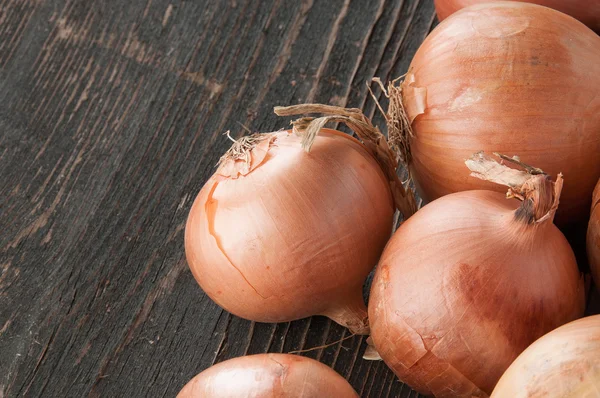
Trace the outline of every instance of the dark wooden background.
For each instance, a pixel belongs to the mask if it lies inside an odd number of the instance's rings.
[[[195,196],[230,143],[221,133],[230,128],[239,137],[244,125],[255,131],[272,131],[288,125],[289,119],[278,119],[272,112],[273,106],[313,101],[364,108],[369,116],[375,112],[365,84],[374,75],[384,79],[404,74],[416,49],[435,24],[433,0],[203,0],[0,0],[0,397],[173,397],[192,376],[214,363],[246,354],[300,350],[333,342],[349,335],[346,330],[321,317],[277,325],[252,323],[227,314],[205,296],[192,277],[184,258],[183,233],[187,214]],[[361,360],[365,338],[354,337],[332,346],[303,354],[327,363],[349,380],[363,397],[417,397],[381,363]]]

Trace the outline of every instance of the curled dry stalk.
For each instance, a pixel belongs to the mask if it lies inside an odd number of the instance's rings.
[[[554,183],[541,169],[522,163],[518,157],[509,157],[505,155],[494,153],[501,161],[495,159],[483,152],[479,152],[472,155],[465,163],[471,172],[471,176],[487,181],[493,182],[508,187],[507,198],[515,198],[523,202],[521,206],[515,213],[515,217],[528,223],[541,223],[547,220],[552,221],[557,210],[563,185],[563,175],[559,173]],[[519,170],[508,166],[504,163],[515,165],[524,170]]]
[[[327,115],[319,118],[303,117],[292,122],[295,133],[302,133],[302,146],[308,153],[316,137],[325,124],[329,122],[342,122],[352,129],[362,141],[365,147],[377,161],[389,182],[396,207],[406,219],[415,213],[417,209],[414,195],[410,189],[405,189],[396,172],[398,163],[384,136],[359,109],[317,104],[303,104],[285,107],[275,107],[274,112],[280,116],[291,116],[315,113]]]
[[[380,78],[376,77],[371,80],[378,84],[386,97],[389,101],[388,110],[385,112],[368,84],[367,86],[372,97],[381,113],[385,118],[388,131],[388,143],[392,150],[399,156],[401,161],[408,167],[412,159],[410,149],[409,138],[413,136],[412,124],[408,116],[402,100],[402,88],[401,84],[405,77],[405,74],[389,82],[386,89]]]

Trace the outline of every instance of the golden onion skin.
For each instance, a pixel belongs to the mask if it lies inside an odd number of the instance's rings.
[[[596,315],[577,320],[560,327],[543,336],[526,349],[513,363],[504,374],[498,383],[492,394],[492,398],[533,398],[552,397],[571,398],[594,397],[599,396],[600,376],[600,315]]]
[[[551,8],[574,17],[595,31],[600,31],[600,0],[507,0],[510,1],[518,1],[535,4]],[[470,5],[479,4],[490,1],[488,0],[434,0],[436,11],[439,21],[443,20],[455,12]]]
[[[324,129],[317,137],[309,154],[302,149],[299,136],[290,132],[278,132],[260,164],[246,175],[233,178],[215,174],[201,190],[190,211],[185,233],[186,256],[192,273],[204,291],[218,304],[229,312],[246,319],[262,322],[284,322],[315,315],[325,315],[357,333],[368,333],[367,314],[362,295],[362,286],[366,277],[375,265],[391,233],[394,205],[388,182],[376,161],[358,141],[340,132]]]
[[[420,195],[428,202],[449,193],[475,189],[504,190],[497,185],[471,178],[463,163],[471,154],[480,151],[517,155],[526,163],[535,165],[551,175],[563,173],[566,181],[556,222],[560,226],[586,222],[589,215],[591,193],[600,175],[600,108],[600,37],[584,25],[569,16],[548,8],[522,2],[495,2],[476,5],[460,10],[444,21],[430,34],[416,53],[402,87],[404,104],[411,120],[414,134],[410,140],[412,156],[410,168]],[[424,101],[424,114],[413,102]]]
[[[530,344],[548,331],[582,316],[585,304],[583,283],[572,251],[564,236],[550,220],[537,224],[527,224],[515,218],[516,200],[507,200],[503,194],[489,191],[466,191],[445,196],[425,206],[403,224],[394,235],[384,250],[374,277],[369,305],[369,317],[373,342],[381,357],[400,379],[419,392],[440,397],[463,396],[487,396],[510,363]]]
[[[236,358],[222,362],[207,369],[196,376],[180,391],[177,398],[239,398],[243,397],[264,398],[321,398],[325,397],[338,398],[358,398],[357,394],[346,380],[332,369],[321,363],[309,358],[287,354],[259,354]]]

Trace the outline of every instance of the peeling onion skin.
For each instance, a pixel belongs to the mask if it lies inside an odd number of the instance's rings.
[[[324,397],[339,398],[358,398],[357,394],[346,380],[329,367],[313,359],[289,354],[259,354],[236,358],[219,363],[195,376],[178,394],[177,398],[240,398],[244,397],[261,398],[320,398]]]
[[[599,396],[600,376],[600,315],[595,315],[571,322],[541,337],[523,352],[506,371],[498,383],[492,394],[492,398],[533,398],[552,397],[571,398],[594,397]]]
[[[263,162],[248,174],[235,179],[215,174],[201,190],[190,211],[185,234],[186,256],[193,275],[204,291],[218,304],[229,312],[246,319],[262,322],[286,322],[314,315],[324,315],[360,334],[368,334],[367,311],[362,296],[362,287],[367,275],[376,264],[391,233],[394,205],[388,182],[375,160],[357,140],[335,130],[323,129],[317,137],[310,153],[302,151],[299,137],[289,132],[278,132]]]
[[[533,341],[554,328],[584,315],[584,289],[573,252],[564,236],[550,220],[537,224],[527,224],[515,219],[516,200],[508,200],[500,193],[479,190],[451,194],[434,201],[421,209],[398,229],[384,250],[374,277],[369,304],[369,317],[374,345],[385,362],[401,380],[419,392],[440,397],[462,396],[486,397],[511,362]]]
[[[560,11],[577,19],[592,29],[598,31],[600,30],[600,0],[507,0],[510,1],[518,1],[535,4],[547,7]],[[443,20],[455,12],[470,5],[485,3],[491,0],[434,0],[436,11],[439,21]]]
[[[595,189],[592,202],[592,209],[587,234],[587,248],[588,258],[593,278],[597,287],[600,287],[600,180]]]
[[[504,153],[510,156],[518,154],[523,162],[536,165],[551,176],[563,172],[566,181],[556,222],[560,227],[588,222],[591,194],[600,175],[600,53],[600,37],[584,25],[569,16],[548,8],[522,2],[498,2],[475,5],[458,11],[435,28],[417,51],[403,85],[403,98],[414,133],[410,140],[412,159],[410,169],[420,196],[427,202],[454,192],[478,189],[502,191],[503,187],[471,178],[462,163],[473,153],[479,151]],[[420,114],[411,104],[414,93],[426,102],[424,113]],[[427,94],[415,92],[419,88],[424,88]]]

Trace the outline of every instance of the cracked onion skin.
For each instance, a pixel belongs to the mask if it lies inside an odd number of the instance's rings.
[[[551,175],[563,172],[566,182],[556,221],[561,227],[588,222],[591,194],[600,175],[600,53],[600,37],[580,22],[560,12],[533,4],[517,2],[496,2],[475,5],[460,10],[438,25],[417,51],[402,87],[404,104],[415,135],[410,138],[412,158],[410,169],[420,196],[427,202],[453,192],[480,189],[501,191],[498,186],[470,178],[462,162],[476,151],[518,154],[524,162],[535,165]],[[424,102],[424,110],[411,104],[416,98]]]
[[[573,252],[564,236],[550,220],[535,224],[528,224],[516,218],[516,200],[509,201],[501,193],[479,190],[450,194],[432,202],[421,209],[398,229],[384,250],[374,277],[369,304],[369,317],[373,342],[381,357],[400,379],[419,392],[440,397],[465,396],[486,397],[509,365],[528,345],[550,330],[582,316],[584,309],[584,289]]]
[[[239,159],[231,168],[226,163],[212,176],[199,193],[191,209],[185,230],[185,245],[187,260],[193,275],[204,291],[221,307],[242,318],[262,322],[286,322],[314,315],[324,315],[358,334],[368,334],[367,310],[362,297],[362,287],[367,275],[376,264],[391,233],[394,205],[388,182],[376,161],[357,140],[340,132],[323,128],[316,138],[311,151],[307,153],[301,148],[301,137],[288,131],[273,133],[252,150],[252,166],[239,175],[236,170],[241,168]]]
[[[551,8],[564,13],[573,17],[585,24],[593,30],[600,31],[600,0],[507,0],[510,1],[520,1],[539,5]],[[486,2],[490,2],[490,0],[434,0],[436,11],[439,21],[443,20],[455,12],[470,5],[479,4]]]
[[[600,395],[600,315],[594,315],[574,321],[558,328],[540,338],[524,351],[513,363],[504,374],[498,383],[492,394],[492,398],[531,398],[554,397],[569,398],[596,397]]]
[[[177,398],[239,398],[243,397],[264,398],[320,398],[324,397],[339,398],[358,398],[357,394],[345,379],[329,367],[313,359],[289,354],[260,354],[236,358],[222,362],[207,369],[196,376],[180,391]]]
[[[600,286],[600,180],[596,187],[593,195],[591,215],[588,227],[587,236],[587,251],[591,272],[595,283],[597,287]]]

